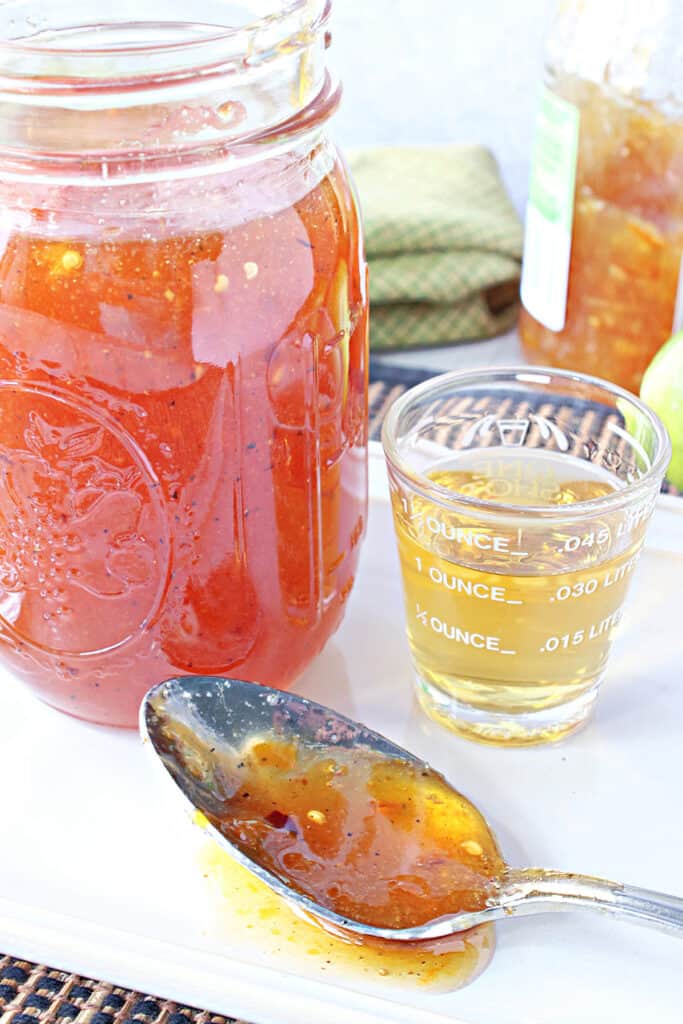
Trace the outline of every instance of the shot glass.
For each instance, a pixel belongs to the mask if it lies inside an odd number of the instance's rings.
[[[525,367],[449,373],[425,382],[402,396],[389,411],[382,431],[404,587],[408,638],[414,662],[419,700],[428,714],[467,737],[496,744],[521,745],[558,740],[584,724],[594,706],[622,609],[671,454],[667,433],[658,418],[632,394],[599,379],[564,371]]]

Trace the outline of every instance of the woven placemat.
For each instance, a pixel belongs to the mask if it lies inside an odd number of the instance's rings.
[[[435,371],[423,369],[416,369],[384,364],[380,360],[371,358],[370,363],[369,407],[369,435],[371,440],[380,440],[382,424],[387,411],[396,399],[406,390],[435,375]]]
[[[247,1024],[237,1020],[74,974],[60,971],[8,956],[0,957],[0,1024],[53,1024],[58,1021],[79,1024]]]

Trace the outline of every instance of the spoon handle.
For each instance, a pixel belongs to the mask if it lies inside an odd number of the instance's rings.
[[[683,898],[589,876],[535,868],[523,869],[509,868],[504,878],[500,895],[501,901],[509,914],[535,914],[542,910],[568,910],[581,909],[594,910],[666,931],[683,934]]]

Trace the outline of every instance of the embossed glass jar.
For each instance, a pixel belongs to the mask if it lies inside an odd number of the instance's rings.
[[[94,721],[132,727],[140,698],[149,685],[183,672],[229,674],[286,687],[311,661],[340,622],[353,581],[366,512],[367,414],[367,316],[366,273],[357,208],[347,174],[325,130],[340,93],[325,68],[327,0],[295,0],[278,6],[253,0],[237,9],[225,0],[197,0],[190,24],[180,0],[141,5],[129,1],[99,4],[95,24],[85,0],[55,4],[15,1],[0,10],[0,472],[0,658],[50,705]]]

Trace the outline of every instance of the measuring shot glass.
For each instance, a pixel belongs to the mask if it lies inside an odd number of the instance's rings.
[[[408,637],[414,662],[419,700],[428,714],[469,738],[499,744],[520,745],[558,740],[585,723],[594,706],[622,609],[671,453],[667,434],[657,417],[633,395],[596,378],[544,368],[513,368],[449,373],[426,382],[403,395],[387,413],[383,433],[404,589]]]

